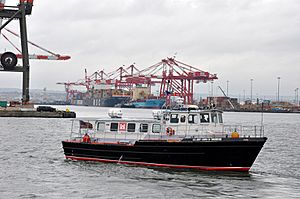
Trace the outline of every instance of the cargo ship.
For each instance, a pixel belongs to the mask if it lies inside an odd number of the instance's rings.
[[[122,104],[128,102],[130,99],[130,97],[126,96],[114,96],[105,98],[97,99],[93,99],[93,103],[92,106],[109,107],[114,107],[118,104]]]
[[[130,101],[131,97],[130,93],[127,91],[122,90],[118,89],[101,89],[99,90],[94,90],[91,92],[77,94],[71,101],[70,104],[74,105],[89,106],[110,107],[114,107],[118,104],[122,104],[126,103]]]
[[[267,139],[264,135],[264,130],[262,126],[223,125],[222,111],[212,109],[210,110],[158,110],[153,114],[153,118],[145,118],[141,119],[131,118],[122,118],[120,111],[116,111],[109,114],[111,118],[95,119],[78,119],[73,121],[73,125],[77,125],[78,129],[72,128],[71,137],[69,140],[61,141],[66,159],[80,161],[91,161],[109,163],[113,163],[151,167],[161,167],[181,169],[190,169],[214,171],[235,171],[248,172],[256,159]]]

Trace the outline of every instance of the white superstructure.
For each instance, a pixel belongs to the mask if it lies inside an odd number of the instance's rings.
[[[72,132],[71,139],[74,140],[81,139],[83,135],[88,134],[93,139],[98,142],[128,142],[133,143],[138,140],[164,140],[179,141],[185,139],[220,139],[233,136],[232,133],[234,133],[238,136],[249,137],[247,136],[255,137],[263,135],[263,127],[259,126],[249,126],[227,125],[223,125],[223,120],[222,111],[212,109],[207,110],[163,110],[155,111],[153,115],[154,118],[123,118],[111,117],[116,115],[118,110],[110,111],[110,118],[97,119],[93,118],[87,119],[89,118],[75,119],[80,121],[80,126],[76,126],[72,128]],[[79,127],[79,131],[75,130]],[[73,122],[74,125],[78,124]]]

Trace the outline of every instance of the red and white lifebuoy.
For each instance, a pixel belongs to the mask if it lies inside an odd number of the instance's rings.
[[[170,127],[169,126],[166,130],[166,135],[171,136],[175,134],[175,130]]]

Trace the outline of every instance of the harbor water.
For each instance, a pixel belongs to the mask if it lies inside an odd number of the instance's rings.
[[[254,164],[249,173],[227,172],[214,172],[166,169],[150,168],[103,163],[78,162],[65,160],[61,144],[61,140],[68,139],[71,125],[70,119],[29,118],[0,118],[1,131],[0,150],[0,199],[5,198],[112,198],[249,198],[300,198],[300,114],[287,114],[264,113],[265,136],[269,138]],[[224,117],[225,123],[229,123],[249,125],[261,125],[261,113],[243,113],[225,112]],[[77,112],[77,117],[101,117],[107,114],[108,108],[82,107],[71,106],[70,109]],[[124,117],[151,117],[152,110],[140,109],[123,109]],[[60,105],[60,109],[67,108]]]

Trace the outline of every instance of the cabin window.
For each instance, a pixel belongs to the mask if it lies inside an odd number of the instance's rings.
[[[129,132],[135,132],[135,130],[136,124],[134,123],[128,123],[127,130]]]
[[[148,132],[148,124],[140,124],[140,132]]]
[[[159,124],[153,124],[152,127],[152,132],[155,133],[160,133],[161,129],[161,125]]]
[[[190,114],[188,117],[188,123],[195,123],[193,124],[198,123],[197,119],[198,121],[198,118],[196,114]]]
[[[219,123],[223,123],[223,121],[222,114],[219,113],[218,115],[219,119]]]
[[[171,123],[178,123],[179,121],[178,114],[171,114],[170,124]]]
[[[201,119],[200,120],[201,123],[209,123],[209,113],[201,113],[200,116]]]
[[[118,123],[111,123],[110,127],[110,131],[118,131]]]
[[[89,122],[87,121],[79,120],[80,128],[81,129],[93,129],[93,125]]]
[[[100,131],[104,131],[105,129],[105,123],[103,122],[99,122],[97,125],[97,130]]]
[[[186,119],[186,116],[185,115],[181,115],[180,117],[180,121],[181,123],[185,123]]]
[[[217,114],[215,113],[211,113],[211,117],[212,123],[217,123]]]

